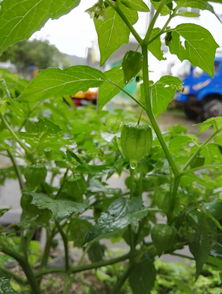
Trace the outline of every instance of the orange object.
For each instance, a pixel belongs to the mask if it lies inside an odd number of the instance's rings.
[[[87,92],[80,91],[75,94],[76,95],[72,95],[69,97],[74,98],[82,99],[91,100],[97,100],[98,94],[98,89],[90,89],[86,91]]]

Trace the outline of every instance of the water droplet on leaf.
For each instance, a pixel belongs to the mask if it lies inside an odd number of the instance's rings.
[[[130,161],[130,168],[133,170],[135,170],[137,166],[137,161]]]

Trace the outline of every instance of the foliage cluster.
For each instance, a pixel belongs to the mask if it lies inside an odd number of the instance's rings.
[[[70,65],[68,60],[65,55],[58,50],[55,46],[51,45],[46,41],[36,40],[29,41],[23,40],[13,45],[3,52],[0,56],[0,61],[6,61],[10,60],[10,62],[14,64],[19,72],[23,73],[28,71],[28,67],[35,66],[39,69],[44,69],[50,67],[65,67]]]

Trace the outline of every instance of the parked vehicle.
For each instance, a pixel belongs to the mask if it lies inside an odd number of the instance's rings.
[[[80,91],[75,94],[76,95],[71,95],[70,97],[73,101],[76,106],[82,106],[92,104],[96,105],[97,104],[98,90],[97,88],[91,88],[86,91],[87,92]]]
[[[210,76],[197,67],[190,67],[190,71],[186,78],[182,81],[184,82],[183,92],[177,94],[176,99],[176,103],[184,108],[185,114],[189,119],[204,120],[210,117],[222,116],[222,57],[216,57],[215,62],[215,73],[214,78]]]

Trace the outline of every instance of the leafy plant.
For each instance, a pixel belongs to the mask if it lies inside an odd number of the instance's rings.
[[[139,35],[133,25],[138,21],[138,10],[148,14],[150,9],[142,0],[99,0],[88,12],[93,16],[99,43],[102,65],[123,43],[128,43],[131,33],[138,43],[138,51],[128,51],[123,58],[123,64],[105,72],[86,66],[75,66],[62,70],[53,68],[44,70],[30,83],[1,70],[1,86],[0,115],[1,119],[0,152],[11,160],[11,167],[1,170],[0,178],[2,185],[7,178],[17,177],[20,186],[22,211],[21,220],[15,229],[1,229],[0,248],[5,260],[0,269],[1,274],[0,289],[6,293],[42,293],[45,277],[51,274],[64,276],[63,294],[70,293],[76,275],[89,270],[94,270],[124,262],[124,271],[113,286],[107,288],[107,293],[121,293],[124,283],[128,280],[132,294],[149,294],[156,281],[158,267],[154,264],[158,256],[165,254],[178,255],[177,250],[189,247],[192,256],[182,256],[196,261],[196,279],[201,274],[206,263],[221,271],[222,266],[221,259],[221,196],[222,118],[212,118],[200,125],[201,132],[211,127],[212,135],[204,142],[189,134],[183,126],[174,126],[162,134],[155,117],[165,110],[177,90],[181,90],[182,82],[175,77],[165,76],[154,84],[149,78],[149,51],[160,60],[164,57],[160,42],[164,42],[172,54],[176,54],[180,60],[188,59],[193,65],[200,67],[212,76],[215,51],[218,46],[209,32],[201,26],[183,23],[174,28],[169,27],[171,20],[179,15],[181,6],[214,12],[210,2],[202,0],[195,1],[171,0],[151,1],[155,10],[144,38]],[[50,18],[56,18],[72,10],[81,1],[41,1],[29,0],[13,4],[11,0],[2,0],[0,14],[0,49],[4,50],[15,42],[27,38]],[[99,87],[98,113],[94,108],[75,109],[68,96],[80,90],[86,91],[89,87]],[[109,113],[100,109],[121,90],[135,102],[142,113],[139,117],[134,113],[119,110]],[[122,255],[107,258],[107,250],[101,239],[117,240],[126,243],[126,252]],[[51,257],[58,234],[64,246],[64,266],[50,266]],[[46,236],[45,247],[36,254],[32,239],[38,229],[44,229]],[[124,86],[135,77],[139,82],[139,98],[128,93]],[[125,186],[116,188],[109,186],[107,181],[115,174],[125,178]],[[83,255],[74,265],[71,258],[71,243],[81,248]],[[23,275],[8,269],[6,255],[14,259]],[[161,14],[167,16],[166,23],[160,28],[155,25]],[[124,129],[129,124],[134,127],[129,142]],[[87,254],[89,262],[83,263]],[[2,215],[7,210],[0,210]]]

